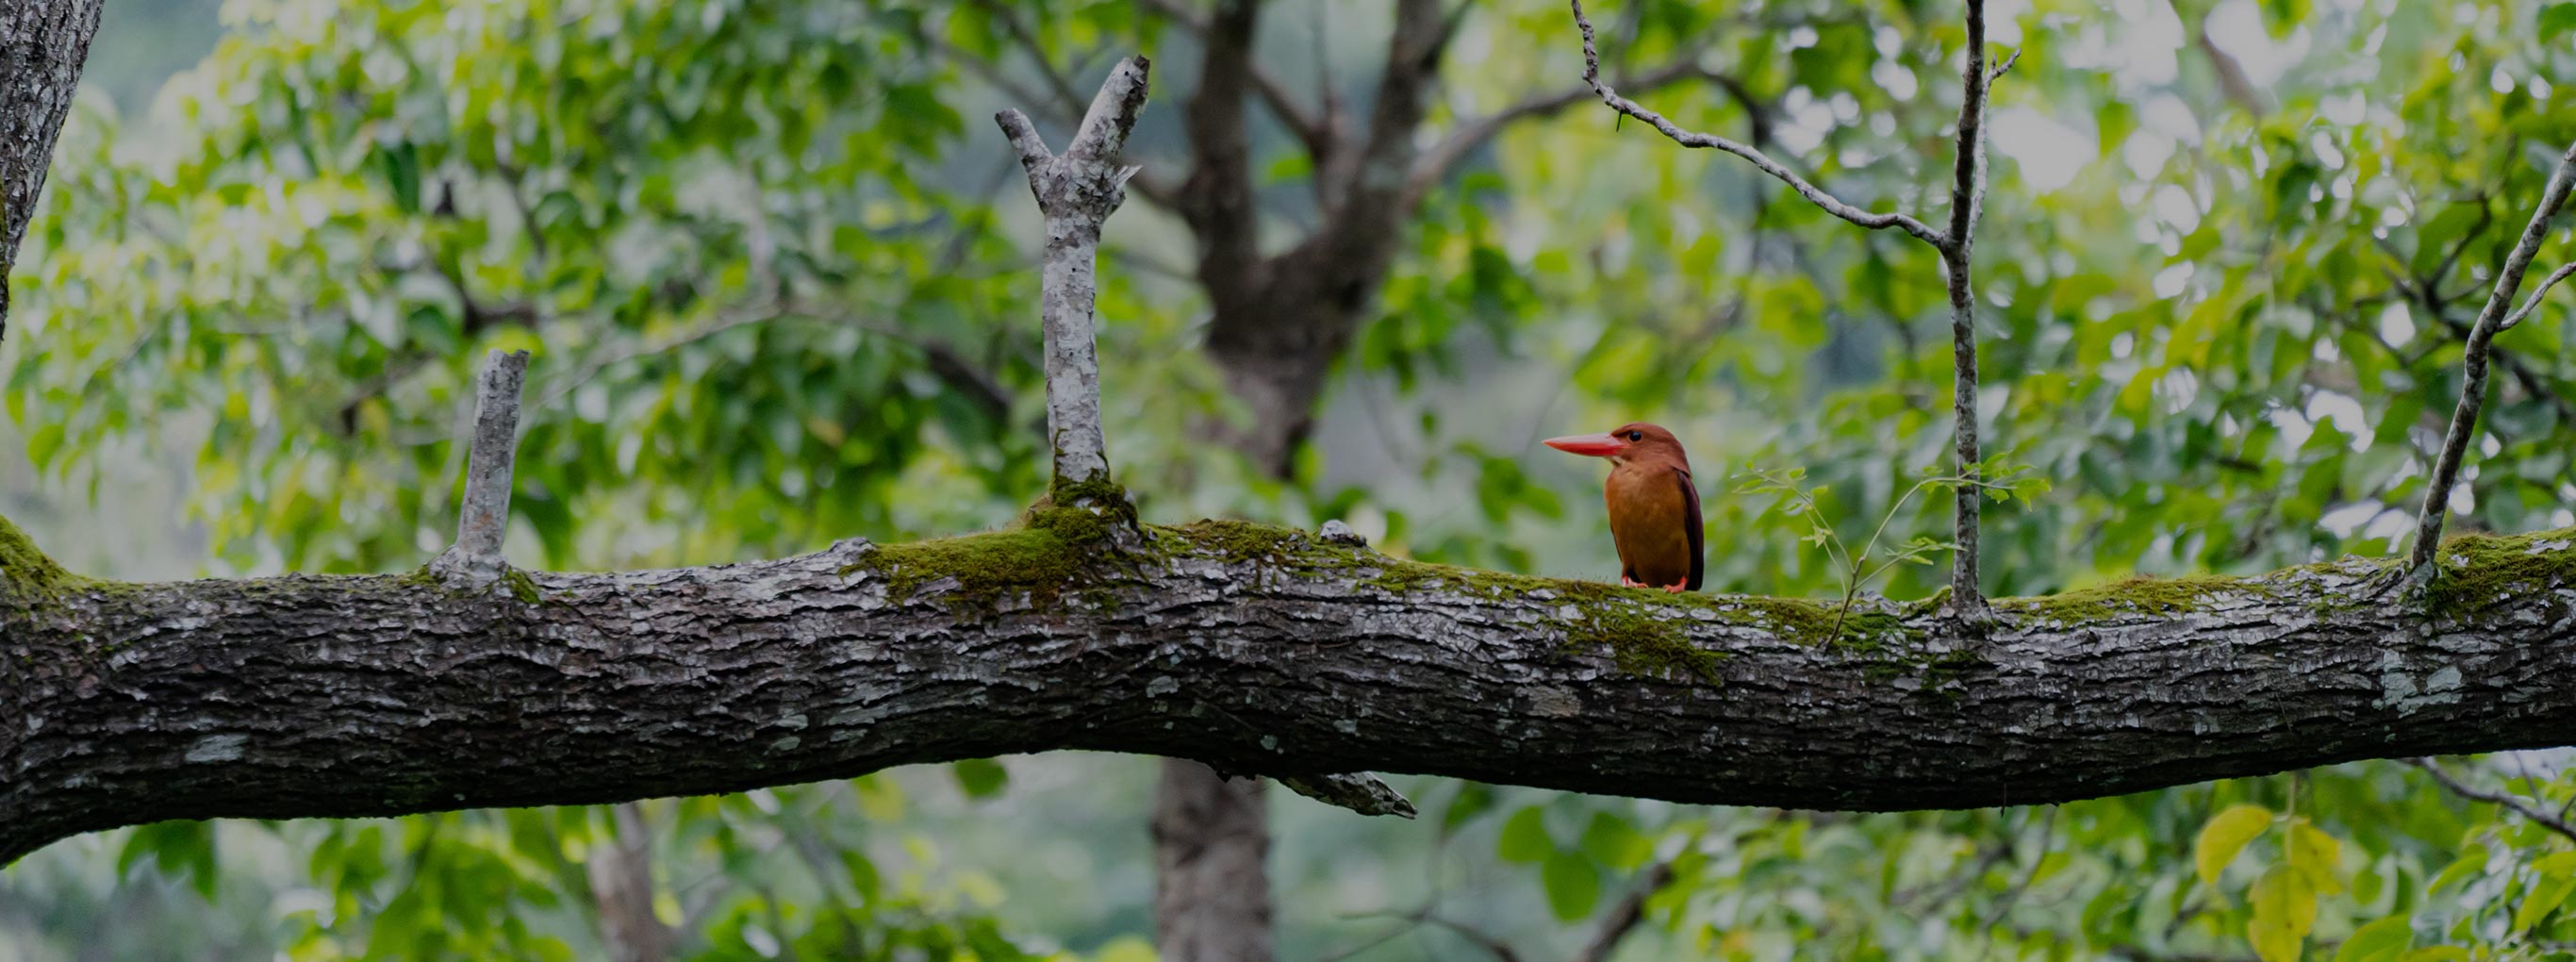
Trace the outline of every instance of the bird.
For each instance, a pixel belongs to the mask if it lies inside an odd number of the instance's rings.
[[[1700,504],[1683,448],[1672,432],[1651,423],[1631,422],[1606,433],[1549,438],[1543,444],[1573,454],[1606,458],[1614,465],[1603,488],[1612,536],[1622,567],[1622,586],[1659,588],[1670,593],[1700,590],[1703,577],[1703,536]]]

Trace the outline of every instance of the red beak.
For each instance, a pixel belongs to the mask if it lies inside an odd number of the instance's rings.
[[[1624,442],[1609,433],[1569,436],[1546,439],[1542,443],[1550,447],[1573,454],[1598,457],[1605,457],[1617,454],[1627,446]]]

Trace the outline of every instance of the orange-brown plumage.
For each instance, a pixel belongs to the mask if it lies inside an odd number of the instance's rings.
[[[1613,540],[1622,564],[1622,584],[1656,587],[1672,592],[1700,589],[1703,575],[1703,536],[1700,506],[1684,450],[1671,432],[1652,424],[1633,422],[1603,434],[1546,439],[1546,445],[1571,453],[1608,458],[1614,466],[1604,488]]]

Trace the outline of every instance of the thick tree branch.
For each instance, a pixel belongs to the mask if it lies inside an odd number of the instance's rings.
[[[2576,715],[2576,531],[2454,541],[2427,610],[2350,603],[2380,569],[2358,561],[2245,579],[2118,585],[2058,598],[2003,602],[1985,638],[1924,607],[1869,606],[1858,617],[1866,643],[1817,644],[1830,611],[1804,601],[1656,593],[1409,563],[1276,529],[1215,523],[1150,531],[1136,551],[1113,551],[1075,526],[1040,527],[896,547],[853,541],[787,560],[620,574],[530,574],[509,590],[457,591],[407,575],[122,584],[87,581],[52,570],[10,529],[0,607],[0,862],[72,833],[174,818],[371,816],[468,807],[600,803],[848,777],[888,766],[1070,748],[1195,758],[1229,772],[1287,775],[1366,769],[1705,803],[1862,810],[2041,804],[2361,759],[2486,752],[2560,744]]]
[[[10,273],[44,186],[57,139],[73,103],[74,91],[92,39],[98,27],[105,0],[0,0],[0,337],[5,337],[9,297],[6,277]]]
[[[658,918],[654,906],[656,888],[651,871],[651,828],[637,804],[616,805],[611,812],[615,836],[598,840],[593,846],[585,868],[598,912],[602,936],[613,962],[662,962],[672,956],[676,933]]]
[[[2501,268],[2494,287],[2468,337],[2463,364],[2464,382],[2462,393],[2427,484],[2408,567],[2408,579],[2420,583],[2436,573],[2432,564],[2449,511],[2450,496],[2485,401],[2490,346],[2533,258],[2548,231],[2548,225],[2567,200],[2572,185],[2576,185],[2576,145],[2570,146],[2555,169],[2522,235]]]
[[[1184,111],[1192,155],[1189,178],[1178,188],[1178,211],[1191,228],[1200,248],[1199,279],[1221,306],[1229,293],[1255,288],[1254,270],[1258,262],[1258,219],[1252,192],[1249,143],[1244,113],[1252,54],[1253,32],[1258,20],[1258,0],[1220,0],[1215,14],[1201,35],[1203,52],[1199,83]]]
[[[1234,67],[1244,73],[1264,104],[1318,161],[1334,152],[1336,139],[1327,111],[1321,113],[1308,109],[1288,86],[1247,56]],[[1214,26],[1211,17],[1190,7],[1182,0],[1139,0],[1140,5],[1204,40]]]
[[[1043,257],[1042,300],[1049,435],[1054,454],[1054,476],[1059,487],[1069,483],[1107,483],[1110,475],[1101,420],[1094,325],[1096,253],[1104,222],[1123,201],[1125,182],[1136,170],[1121,166],[1120,154],[1146,98],[1149,62],[1141,56],[1123,60],[1103,83],[1064,155],[1052,156],[1025,115],[1005,109],[995,118],[1020,155],[1045,221],[1048,237]]]
[[[1151,827],[1157,861],[1155,907],[1158,951],[1169,958],[1223,962],[1268,962],[1273,956],[1272,903],[1265,865],[1269,842],[1265,786],[1256,778],[1230,778],[1199,762],[1170,757],[1164,760]]]
[[[1318,164],[1326,209],[1324,226],[1315,236],[1322,256],[1357,264],[1378,264],[1389,258],[1400,227],[1412,211],[1399,205],[1417,154],[1416,135],[1428,112],[1429,94],[1458,21],[1441,13],[1438,0],[1397,0],[1394,25],[1378,83],[1366,135],[1357,151],[1347,151]]]
[[[1683,147],[1716,149],[1741,157],[1765,173],[1789,185],[1798,195],[1834,216],[1871,230],[1897,228],[1940,249],[1948,245],[1941,232],[1904,213],[1866,211],[1840,200],[1755,148],[1720,136],[1684,130],[1660,114],[1618,94],[1614,88],[1601,81],[1593,27],[1584,14],[1579,0],[1568,0],[1582,37],[1586,64],[1584,82],[1606,104],[1618,113],[1644,121]]]

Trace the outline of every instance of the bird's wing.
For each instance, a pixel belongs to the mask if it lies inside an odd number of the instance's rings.
[[[1704,569],[1703,527],[1700,503],[1691,477],[1687,469],[1675,468],[1674,478],[1681,489],[1685,508],[1683,520],[1689,546],[1690,564],[1686,590],[1699,591],[1702,585]]]

